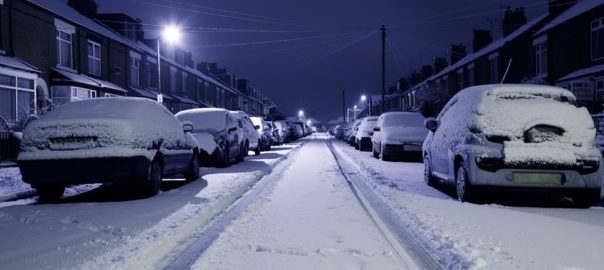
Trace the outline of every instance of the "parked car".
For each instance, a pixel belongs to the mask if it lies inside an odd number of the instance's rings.
[[[373,130],[372,141],[372,150],[374,158],[381,158],[383,160],[392,160],[400,158],[410,158],[417,157],[418,160],[421,160],[421,156],[422,144],[428,132],[423,125],[425,119],[421,114],[413,112],[390,112],[380,115]]]
[[[348,144],[352,146],[354,145],[355,141],[355,137],[358,130],[359,125],[361,124],[361,120],[360,119],[356,119],[352,124],[348,133],[347,134],[345,139]]]
[[[304,135],[304,134],[301,126],[299,125],[294,124],[293,126],[294,132],[294,140],[297,140],[305,136]]]
[[[577,206],[585,207],[593,205],[599,201],[603,171],[600,165],[602,155],[594,145],[595,130],[593,121],[586,108],[573,105],[576,99],[572,93],[562,88],[530,85],[484,85],[465,89],[454,96],[446,105],[436,120],[432,118],[426,120],[426,127],[431,131],[423,144],[426,183],[434,185],[438,179],[456,184],[457,197],[461,201],[471,201],[482,195],[481,191],[484,187],[514,189],[543,189],[562,193],[571,197]]]
[[[358,150],[363,151],[366,149],[368,151],[372,149],[372,145],[371,138],[373,133],[373,129],[379,117],[375,116],[369,116],[362,119],[360,124],[358,130],[355,135],[355,146]]]
[[[200,108],[181,111],[176,114],[176,118],[182,122],[191,121],[195,128],[191,133],[196,139],[198,143],[200,163],[204,165],[217,165],[222,167],[227,166],[234,160],[239,161],[243,160],[244,150],[239,142],[240,140],[241,132],[237,132],[239,127],[236,121],[227,109],[211,108]]]
[[[288,143],[288,142],[292,141],[292,130],[288,121],[279,121],[275,122],[278,126],[280,134],[280,135],[283,139],[284,143]]]
[[[197,142],[190,133],[194,127],[189,121],[182,124],[166,108],[151,100],[136,98],[104,98],[79,101],[59,106],[41,118],[30,123],[24,130],[18,161],[23,180],[37,190],[41,201],[57,201],[62,195],[66,185],[91,183],[112,183],[127,184],[147,196],[158,194],[163,176],[182,175],[190,182],[199,177]]]
[[[267,121],[267,124],[270,128],[271,134],[271,138],[272,144],[270,145],[280,145],[284,143],[283,140],[282,136],[281,138],[277,125],[278,126],[276,122],[272,121]]]
[[[261,151],[266,151],[270,150],[272,143],[272,127],[261,117],[250,117],[250,119],[255,127],[260,127],[256,130],[260,136],[259,145],[260,152]]]
[[[248,114],[242,111],[231,111],[231,113],[242,125],[244,133],[244,145],[246,150],[244,152],[247,157],[247,155],[249,150],[254,151],[255,155],[259,155],[260,153],[259,140],[260,142],[260,136],[257,131],[260,127],[253,124]]]

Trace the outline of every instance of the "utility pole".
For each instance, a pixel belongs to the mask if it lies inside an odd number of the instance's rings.
[[[345,96],[345,90],[342,90],[342,103],[343,115],[343,119],[346,123],[347,121],[347,117],[346,119],[347,115],[346,109]]]
[[[386,32],[386,26],[382,25],[381,29],[380,29],[382,33],[382,52],[381,56],[382,72],[382,88],[381,109],[381,113],[385,113],[385,102],[386,84],[386,80],[385,67],[386,69],[385,62],[385,52]]]

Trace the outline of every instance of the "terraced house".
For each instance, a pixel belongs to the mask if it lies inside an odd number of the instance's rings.
[[[181,110],[200,107],[222,107],[231,110],[243,110],[252,115],[266,115],[273,104],[269,99],[257,91],[252,94],[238,90],[237,80],[229,80],[224,76],[218,76],[194,62],[192,53],[173,46],[159,46],[161,58],[157,57],[158,39],[147,39],[144,34],[141,21],[124,14],[98,14],[95,0],[70,0],[67,4],[59,0],[0,0],[0,116],[14,126],[18,126],[29,114],[42,112],[64,103],[84,99],[118,96],[130,96],[156,99],[161,91],[163,104],[175,113]],[[158,63],[162,72],[159,77]]]

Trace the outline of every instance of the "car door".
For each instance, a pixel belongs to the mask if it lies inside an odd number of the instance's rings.
[[[450,166],[449,166],[451,157],[449,155],[450,150],[455,139],[448,128],[452,124],[449,122],[454,122],[457,117],[454,113],[455,111],[455,106],[457,103],[457,99],[452,99],[445,107],[439,115],[437,119],[440,123],[440,125],[432,135],[431,141],[428,148],[433,172],[443,175],[450,175]]]
[[[230,114],[226,114],[227,124],[227,136],[229,148],[228,150],[231,157],[236,155],[238,151],[239,147],[239,134],[237,131],[237,127],[238,129],[236,122]],[[235,128],[235,130],[231,129]],[[233,131],[228,131],[231,130]]]
[[[378,120],[375,127],[379,127],[380,129],[380,131],[373,131],[372,139],[373,145],[374,143],[374,147],[378,152],[381,148],[381,145],[382,133],[381,129],[383,128],[383,124],[384,118],[385,117],[381,116],[378,119]]]

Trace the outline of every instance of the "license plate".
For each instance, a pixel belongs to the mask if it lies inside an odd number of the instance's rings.
[[[513,173],[513,182],[521,184],[539,184],[558,185],[562,183],[562,175],[557,173]]]
[[[65,137],[63,138],[51,138],[50,141],[51,142],[50,147],[53,150],[68,150],[87,149],[95,147],[97,138],[95,137]]]
[[[404,151],[421,151],[421,149],[422,147],[418,145],[404,145]]]

